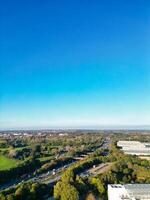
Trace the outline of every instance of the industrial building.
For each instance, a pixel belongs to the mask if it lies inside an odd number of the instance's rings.
[[[108,200],[150,200],[150,184],[128,184],[124,185],[114,184],[112,185],[108,185]]]
[[[118,141],[117,144],[117,146],[121,148],[125,154],[137,155],[141,155],[148,156],[150,155],[150,143],[144,143],[137,141]]]

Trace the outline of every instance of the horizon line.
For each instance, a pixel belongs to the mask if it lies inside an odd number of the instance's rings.
[[[84,126],[84,125],[82,126],[77,126],[73,127],[69,126],[63,126],[65,127],[61,126],[56,127],[50,126],[52,127],[44,126],[46,127],[42,126],[38,127],[39,126],[25,127],[20,127],[0,128],[0,131],[25,131],[25,130],[27,131],[32,130],[36,131],[41,130],[48,130],[46,131],[51,130],[150,130],[150,125],[107,125],[91,126],[93,125],[89,126]]]

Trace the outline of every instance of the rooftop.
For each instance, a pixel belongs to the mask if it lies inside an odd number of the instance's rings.
[[[122,185],[118,184],[114,184],[112,185],[108,185],[108,190],[109,196],[113,195],[114,193],[114,195],[118,193],[118,200],[120,199],[121,200],[150,200],[150,184],[130,184]]]

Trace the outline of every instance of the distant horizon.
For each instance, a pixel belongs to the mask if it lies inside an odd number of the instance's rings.
[[[69,127],[66,126],[62,127],[64,126],[52,127],[37,127],[39,126],[33,127],[21,127],[5,128],[1,129],[0,127],[0,131],[33,131],[31,130],[36,131],[43,131],[41,130],[45,131],[58,130],[123,130],[121,131],[126,130],[137,130],[148,131],[146,130],[150,131],[150,125],[108,125],[102,126],[104,125],[100,125],[98,126],[84,126],[76,127],[78,126],[74,127],[76,126]]]

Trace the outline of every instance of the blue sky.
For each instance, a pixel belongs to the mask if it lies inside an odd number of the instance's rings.
[[[54,1],[50,0],[41,1],[37,0],[25,1],[7,1],[1,2],[0,19],[1,27],[0,38],[0,129],[20,128],[75,127],[109,127],[111,126],[150,125],[150,27],[150,1],[144,0],[117,0],[113,1],[109,0],[104,1],[100,0],[87,1],[87,0],[80,1],[58,0]]]

